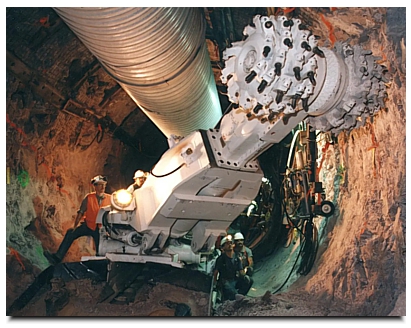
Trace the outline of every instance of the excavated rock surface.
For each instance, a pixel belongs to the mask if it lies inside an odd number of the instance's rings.
[[[112,317],[119,317],[136,316],[140,317],[161,316],[174,316],[176,306],[183,303],[189,306],[193,316],[204,317],[208,315],[208,294],[171,285],[166,283],[148,284],[142,287],[135,296],[134,301],[128,304],[120,302],[116,303],[118,304],[105,302],[98,303],[97,301],[104,287],[104,282],[94,282],[89,279],[81,279],[67,282],[63,288],[67,291],[68,297],[67,301],[61,309],[57,308],[52,316],[87,317],[95,317],[99,316]],[[48,296],[47,287],[43,292],[37,296],[23,309],[19,311],[15,311],[11,316],[20,317],[43,317],[47,315],[46,303],[45,301]]]

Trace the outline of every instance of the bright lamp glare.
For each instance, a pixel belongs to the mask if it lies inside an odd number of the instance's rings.
[[[113,193],[113,201],[115,205],[123,208],[129,206],[132,200],[132,194],[127,191],[128,190],[122,189]]]

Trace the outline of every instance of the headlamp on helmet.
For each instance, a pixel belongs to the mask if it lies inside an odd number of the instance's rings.
[[[95,176],[92,180],[91,178],[91,184],[96,185],[100,183],[104,183],[105,184],[107,183],[107,179],[106,177],[101,175],[99,175]]]
[[[223,246],[224,246],[224,244],[228,243],[226,242],[232,243],[232,236],[230,235],[228,235],[224,237],[221,241],[220,245]]]

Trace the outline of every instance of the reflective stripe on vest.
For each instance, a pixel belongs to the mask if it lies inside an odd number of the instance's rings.
[[[94,231],[96,228],[96,220],[98,212],[100,208],[111,204],[110,198],[110,194],[104,194],[105,196],[106,197],[102,199],[100,206],[99,207],[97,197],[95,192],[94,192],[87,195],[88,199],[87,200],[87,209],[85,213],[84,213],[86,225],[92,230]]]

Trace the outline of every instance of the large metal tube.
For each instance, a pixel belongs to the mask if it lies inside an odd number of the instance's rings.
[[[105,69],[122,87],[143,111],[168,138],[172,135],[185,136],[195,130],[214,128],[222,114],[205,39],[205,22],[199,8],[71,8],[54,8],[58,14],[99,61]]]

